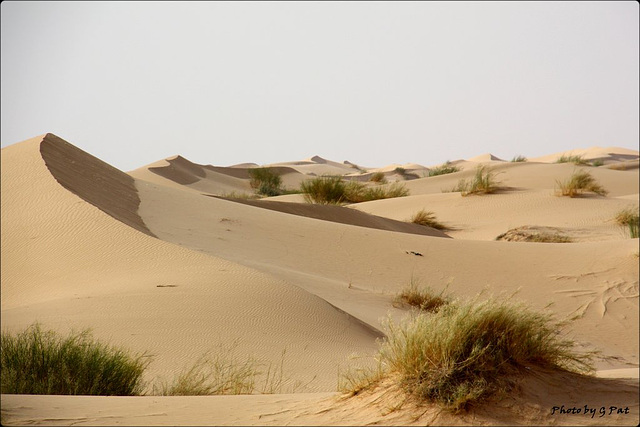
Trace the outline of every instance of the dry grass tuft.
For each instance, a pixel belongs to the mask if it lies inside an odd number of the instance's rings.
[[[436,402],[449,411],[460,412],[502,390],[510,390],[514,376],[526,368],[539,367],[558,369],[582,373],[590,373],[594,370],[591,363],[593,354],[578,354],[574,352],[574,342],[560,338],[558,333],[563,324],[556,322],[550,314],[534,312],[525,305],[491,299],[486,301],[460,301],[447,304],[433,314],[422,312],[397,325],[388,319],[387,326],[387,336],[380,350],[379,359],[383,367],[382,373],[377,372],[369,383],[376,384],[382,378],[399,378],[398,385],[408,394],[422,400]],[[367,387],[367,381],[361,378],[357,381],[360,387]]]
[[[573,173],[565,182],[556,181],[556,183],[559,188],[559,194],[563,196],[568,196],[572,198],[578,197],[587,192],[591,192],[605,197],[608,193],[595,179],[589,172],[583,170],[573,171]]]
[[[444,294],[446,290],[446,288],[439,293],[435,293],[430,287],[421,287],[413,278],[409,285],[400,292],[395,298],[393,303],[400,305],[406,305],[417,308],[423,311],[432,312],[438,311],[443,306],[449,302],[450,298]]]
[[[457,186],[452,189],[453,192],[460,192],[464,196],[472,194],[488,194],[493,193],[499,189],[498,185],[499,183],[494,177],[498,174],[491,168],[485,165],[481,165],[477,167],[474,177],[468,180],[463,179],[458,182]]]
[[[616,215],[615,220],[617,224],[628,229],[631,238],[639,238],[640,215],[639,217],[638,207],[629,207],[623,210],[622,210]]]
[[[370,177],[369,181],[383,184],[387,182],[385,175],[383,172],[376,172]]]
[[[563,155],[557,159],[555,163],[573,163],[577,165],[588,165],[589,163],[584,159],[582,155]]]
[[[430,211],[426,211],[425,209],[422,209],[416,213],[411,217],[410,222],[417,224],[434,228],[440,230],[447,230],[448,227],[437,221],[436,217],[434,213]]]
[[[453,165],[448,161],[443,164],[439,166],[430,169],[429,172],[429,177],[453,173],[460,171],[460,168],[454,165]]]

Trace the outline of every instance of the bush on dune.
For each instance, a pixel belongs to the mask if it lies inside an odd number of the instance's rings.
[[[65,338],[52,331],[43,331],[39,324],[34,324],[22,332],[15,335],[3,331],[1,345],[1,385],[2,393],[21,394],[94,395],[109,395],[128,396],[141,394],[143,388],[142,375],[149,362],[147,355],[131,355],[125,350],[107,346],[94,340],[88,331],[72,333]]]
[[[481,165],[476,168],[476,171],[474,177],[468,180],[462,179],[458,182],[457,186],[452,189],[453,192],[460,192],[464,196],[472,194],[488,194],[493,193],[498,190],[498,182],[494,177],[498,174],[491,168],[485,165]]]
[[[255,168],[247,170],[251,178],[250,183],[251,187],[255,189],[260,194],[266,196],[276,196],[283,193],[282,187],[281,189],[282,181],[281,177],[269,168]]]
[[[443,164],[439,166],[430,169],[429,172],[429,177],[453,173],[460,171],[460,168],[454,165],[453,165],[448,161]]]
[[[368,201],[390,198],[407,196],[410,192],[403,184],[396,182],[389,185],[379,185],[372,187],[356,181],[351,181],[347,183],[339,176],[323,176],[304,181],[301,185],[301,191],[304,195],[305,200],[309,203],[326,204],[358,203]]]
[[[574,171],[572,175],[565,181],[556,181],[556,183],[559,188],[559,194],[563,196],[568,196],[572,198],[578,197],[587,192],[592,192],[599,195],[606,196],[608,193],[595,179],[589,172],[582,170]]]
[[[559,339],[558,330],[562,325],[554,321],[551,315],[534,312],[524,305],[490,299],[485,301],[452,302],[442,306],[435,314],[419,313],[401,324],[394,324],[390,319],[387,323],[387,336],[381,347],[379,357],[383,373],[378,372],[368,381],[358,377],[358,385],[370,388],[386,378],[395,380],[401,389],[420,400],[434,402],[453,412],[462,411],[501,390],[509,390],[513,382],[514,375],[523,372],[524,368],[541,367],[584,373],[593,372],[590,354],[578,354],[573,351],[573,341]]]
[[[435,215],[432,211],[426,211],[425,209],[421,209],[421,210],[412,215],[409,221],[413,223],[434,228],[440,230],[446,230],[449,228],[438,221]]]
[[[615,220],[617,224],[628,229],[631,238],[638,238],[639,236],[640,218],[638,208],[630,207],[621,211],[616,215]]]

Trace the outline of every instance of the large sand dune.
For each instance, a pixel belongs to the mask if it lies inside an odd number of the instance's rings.
[[[255,357],[265,364],[279,362],[285,349],[284,369],[289,380],[281,391],[297,394],[243,396],[108,398],[2,395],[2,408],[8,410],[9,422],[47,424],[107,424],[115,422],[132,425],[293,424],[308,425],[381,423],[492,424],[498,423],[575,424],[576,418],[552,416],[549,409],[564,395],[563,405],[627,405],[631,415],[614,415],[578,423],[638,424],[638,381],[619,377],[638,377],[638,239],[630,239],[612,219],[620,209],[638,206],[638,167],[605,167],[637,160],[638,152],[615,148],[578,150],[574,153],[604,161],[603,168],[585,166],[610,194],[572,199],[554,195],[556,180],[566,179],[578,166],[553,163],[560,154],[521,163],[505,162],[490,154],[455,162],[462,170],[453,174],[407,180],[411,196],[338,207],[300,204],[300,195],[276,197],[275,201],[231,200],[215,196],[252,192],[248,170],[254,163],[225,167],[197,164],[177,155],[125,174],[50,133],[2,149],[2,322],[4,330],[17,331],[36,321],[58,330],[93,328],[95,337],[155,355],[146,379],[170,378],[207,351],[232,346],[237,357]],[[394,398],[373,393],[346,400],[335,394],[340,369],[372,363],[385,316],[402,319],[408,311],[393,306],[393,296],[413,279],[461,297],[475,297],[478,293],[512,295],[539,310],[548,305],[559,318],[574,318],[569,333],[584,349],[602,352],[595,365],[609,379],[564,377],[545,372],[523,381],[521,392],[498,404],[499,410],[478,409],[471,416],[453,416],[409,407],[384,415]],[[339,163],[316,156],[301,161],[273,164],[291,189],[310,177],[325,174],[362,175],[349,162]],[[495,195],[465,197],[449,191],[460,179],[469,177],[480,163],[493,165],[504,188]],[[571,244],[528,243],[493,241],[499,234],[520,226],[555,227],[575,239]],[[406,223],[407,218],[424,207],[452,229],[443,232]],[[378,168],[395,180],[405,180],[393,167]],[[409,169],[426,174],[428,168],[408,163]],[[421,411],[425,417],[412,422]]]

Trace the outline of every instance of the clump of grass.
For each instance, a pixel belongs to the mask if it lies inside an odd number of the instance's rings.
[[[592,161],[591,165],[595,167],[599,167],[603,165],[604,165],[604,161],[601,159],[597,159]]]
[[[214,355],[205,354],[192,365],[176,376],[171,384],[163,381],[153,387],[153,394],[165,396],[230,395],[253,394],[257,391],[263,394],[269,394],[280,393],[289,379],[285,377],[283,368],[286,349],[282,353],[281,361],[276,364],[271,363],[267,364],[259,363],[254,357],[248,357],[243,361],[233,356],[233,347],[227,348],[222,348]],[[302,384],[297,383],[292,386],[292,392]],[[259,386],[258,378],[262,376],[262,386]]]
[[[573,163],[577,165],[588,165],[588,162],[584,159],[582,155],[561,155],[556,161],[556,163]]]
[[[460,171],[460,168],[454,165],[453,165],[448,161],[443,164],[439,166],[430,169],[429,171],[429,175],[427,176],[434,176],[447,174],[454,173]]]
[[[123,396],[140,395],[144,387],[142,376],[150,361],[147,355],[133,355],[122,349],[108,346],[93,339],[88,330],[63,337],[53,331],[44,331],[38,323],[15,335],[3,331],[1,342],[1,392],[11,394],[99,395],[112,395]]]
[[[589,172],[582,170],[574,171],[572,175],[564,182],[556,181],[562,196],[568,196],[572,198],[580,196],[585,192],[592,192],[599,195],[606,196],[608,193],[595,179]]]
[[[628,229],[631,238],[638,238],[639,236],[640,217],[639,216],[638,209],[630,207],[620,211],[616,216],[615,220],[617,224]]]
[[[345,190],[346,192],[346,183],[338,176],[323,176],[303,181],[300,187],[305,199],[308,203],[329,204],[338,204],[346,201]]]
[[[370,178],[371,183],[372,182],[379,183],[386,183],[387,181],[383,172],[375,172]]]
[[[448,229],[448,227],[437,221],[436,217],[434,213],[430,211],[426,211],[425,209],[421,209],[421,210],[417,212],[411,217],[410,222],[417,224],[434,228],[440,230],[444,230]]]
[[[247,170],[251,178],[250,183],[251,187],[255,189],[259,194],[267,196],[276,196],[282,194],[283,191],[281,187],[282,183],[282,180],[280,176],[269,168],[254,168]]]
[[[466,196],[472,194],[488,194],[493,193],[498,190],[498,186],[499,182],[494,178],[497,174],[494,170],[489,167],[484,165],[481,165],[476,168],[475,176],[469,180],[465,179],[461,179],[456,186],[451,190],[455,192],[461,192],[462,196]]]
[[[394,170],[394,172],[402,176],[404,176],[406,173],[406,169],[402,167],[396,167]]]
[[[525,156],[519,155],[512,158],[511,162],[527,162],[528,160]]]
[[[559,234],[560,233],[537,233],[532,235],[525,241],[544,243],[572,243],[573,241],[571,237]]]
[[[449,303],[449,297],[444,295],[446,288],[439,293],[434,292],[430,287],[421,287],[416,281],[411,280],[410,284],[401,291],[394,299],[394,303],[400,305],[406,305],[417,308],[424,311],[431,312],[437,311],[444,305]]]
[[[323,176],[304,181],[301,185],[301,191],[304,195],[305,200],[310,203],[327,204],[356,203],[388,198],[401,197],[408,195],[410,191],[402,184],[397,182],[386,186],[379,186],[371,187],[359,182],[353,181],[346,183],[338,176]]]
[[[401,388],[418,399],[437,402],[445,408],[454,412],[460,411],[500,390],[510,389],[512,375],[527,367],[547,367],[583,373],[592,373],[591,354],[578,354],[573,351],[573,341],[560,339],[558,333],[562,325],[554,320],[550,314],[534,312],[524,305],[491,299],[487,301],[454,302],[444,306],[434,314],[421,313],[396,326],[390,319],[387,324],[387,337],[380,351],[380,358],[385,366],[386,376],[397,376]]]
[[[250,394],[254,391],[256,377],[259,373],[254,359],[250,358],[240,363],[230,355],[230,349],[211,356],[206,355],[200,358],[189,368],[182,371],[171,384],[164,382],[154,388],[154,394],[166,396],[227,395]]]

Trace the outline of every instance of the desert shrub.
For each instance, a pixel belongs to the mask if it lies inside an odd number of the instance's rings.
[[[493,299],[486,301],[454,302],[443,306],[434,314],[421,313],[396,326],[390,319],[387,323],[387,337],[379,353],[388,376],[397,377],[401,388],[418,399],[437,402],[445,408],[455,412],[460,411],[500,390],[509,389],[511,375],[526,367],[546,367],[585,373],[593,371],[590,354],[578,354],[573,351],[573,341],[559,339],[558,330],[562,325],[554,320],[551,315],[531,311],[527,306]]]
[[[125,350],[107,346],[93,339],[88,330],[63,337],[52,331],[43,331],[39,324],[34,324],[22,332],[15,335],[3,332],[1,342],[1,392],[12,394],[98,395],[116,395],[121,396],[140,395],[143,389],[142,376],[149,362],[147,355],[131,355]]]
[[[382,172],[376,172],[371,176],[370,180],[371,182],[382,183],[386,183],[386,181],[385,174]]]
[[[404,176],[406,173],[406,169],[402,167],[396,167],[394,170],[394,172],[400,175]]]
[[[519,156],[515,156],[511,161],[512,162],[527,162],[528,159],[525,157],[521,155],[517,155]]]
[[[639,231],[640,219],[638,211],[638,208],[629,207],[619,212],[618,213],[615,218],[616,223],[623,227],[627,228],[629,232],[631,238],[639,238]]]
[[[572,237],[567,236],[557,233],[545,233],[544,232],[540,233],[532,234],[526,241],[542,243],[572,243],[573,241]]]
[[[352,181],[345,183],[339,176],[324,176],[304,181],[301,185],[301,190],[304,195],[306,201],[310,203],[326,204],[357,203],[387,198],[402,197],[408,195],[410,191],[402,184],[397,182],[386,186],[378,186],[372,187],[356,181]]]
[[[416,213],[411,217],[410,221],[417,224],[430,227],[441,230],[445,230],[448,228],[440,222],[438,222],[434,213],[430,211],[426,211],[425,209],[422,209]]]
[[[584,159],[582,155],[561,155],[556,161],[556,163],[573,163],[577,165],[588,165],[588,162]]]
[[[282,194],[282,181],[281,177],[269,168],[253,168],[248,170],[248,172],[251,178],[250,183],[251,187],[255,189],[259,194],[267,196],[276,196]]]
[[[591,165],[595,167],[599,167],[603,165],[604,165],[604,161],[601,159],[597,159],[592,161]]]
[[[439,293],[435,293],[429,286],[421,287],[416,281],[412,279],[409,285],[394,297],[394,303],[400,305],[406,305],[417,308],[424,311],[432,312],[436,311],[449,302],[449,297],[444,295],[446,288]]]
[[[498,181],[494,178],[497,174],[494,170],[489,167],[484,165],[480,165],[476,169],[474,177],[470,179],[461,179],[452,191],[457,192],[459,191],[464,196],[471,194],[489,194],[498,190]]]
[[[564,196],[568,196],[572,198],[580,196],[585,192],[592,192],[596,194],[604,196],[608,193],[595,179],[589,172],[583,170],[575,171],[566,181],[555,181],[560,190],[560,195]]]
[[[574,241],[571,237],[561,234],[559,230],[552,231],[548,231],[545,229],[538,229],[525,226],[512,229],[496,237],[496,241],[532,242],[545,243],[571,243]],[[553,230],[552,228],[548,228],[549,230]]]
[[[453,165],[448,161],[443,164],[439,166],[430,169],[429,172],[429,176],[434,176],[448,174],[460,171],[460,168],[454,165]]]
[[[322,176],[307,180],[306,180],[301,183],[301,191],[304,195],[305,200],[309,203],[328,204],[337,204],[346,202],[346,195],[345,197],[346,186],[345,182],[338,176]]]

